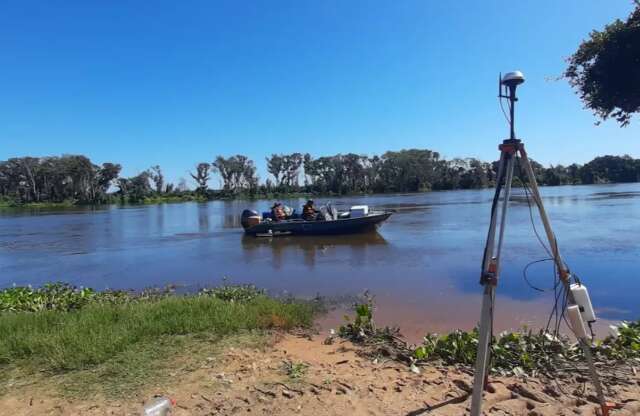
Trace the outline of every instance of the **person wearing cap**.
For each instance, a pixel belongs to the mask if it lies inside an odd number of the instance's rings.
[[[317,215],[317,212],[314,206],[314,201],[312,200],[308,200],[306,204],[303,207],[302,217],[304,220],[311,221],[315,220]]]
[[[273,205],[273,206],[271,210],[272,217],[274,221],[281,221],[286,219],[286,215],[283,208],[281,203],[277,202]]]

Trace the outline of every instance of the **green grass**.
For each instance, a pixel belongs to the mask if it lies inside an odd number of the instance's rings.
[[[250,298],[242,291],[242,298],[220,298],[214,290],[199,295],[150,297],[127,302],[105,303],[98,300],[83,304],[80,309],[46,309],[33,312],[3,312],[0,316],[0,392],[8,393],[14,385],[47,378],[68,392],[83,394],[90,391],[97,391],[107,395],[136,390],[162,379],[177,357],[184,356],[185,351],[194,350],[189,356],[198,357],[197,350],[210,354],[221,343],[242,336],[259,337],[271,328],[284,330],[311,325],[314,313],[312,306],[300,303],[279,301],[260,294]],[[230,291],[227,286],[222,293]]]
[[[60,202],[39,202],[23,203],[17,202],[13,200],[7,199],[0,199],[0,208],[9,208],[32,209],[49,209],[64,208],[68,208],[72,207],[76,205],[74,201],[67,200]]]
[[[141,343],[153,343],[163,336],[174,336],[204,333],[221,336],[238,333],[242,331],[273,328],[286,329],[310,324],[312,317],[311,308],[300,304],[286,304],[264,297],[258,298],[246,303],[232,303],[209,297],[174,297],[148,303],[135,303],[120,305],[91,305],[74,312],[45,311],[34,313],[7,314],[0,316],[0,363],[7,364],[21,360],[28,360],[30,364],[38,366],[41,370],[54,371],[64,371],[82,369],[105,362],[115,355],[120,354]]]

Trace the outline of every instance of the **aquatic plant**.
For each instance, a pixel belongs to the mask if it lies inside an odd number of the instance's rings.
[[[199,293],[202,296],[211,296],[225,301],[234,302],[246,302],[261,296],[265,296],[266,292],[262,289],[257,288],[256,286],[251,284],[239,285],[229,285],[225,284],[221,286],[201,289]]]
[[[28,311],[34,312],[44,310],[68,310],[79,309],[95,299],[97,294],[93,289],[87,288],[80,288],[64,283],[50,283],[38,288],[34,288],[30,286],[22,287],[12,287],[0,291],[0,311],[4,312],[7,311],[13,312]]]
[[[450,364],[456,363],[467,364],[472,364],[475,360],[478,337],[477,331],[468,332],[456,330],[448,334],[441,336],[430,334],[424,337],[423,344],[415,349],[414,354],[415,358],[421,360],[425,360],[436,357]]]
[[[628,359],[632,358],[640,360],[640,320],[633,322],[622,322],[615,328],[617,333],[606,338],[602,342],[597,344],[596,352],[601,355],[611,359]]]
[[[470,331],[455,330],[445,335],[427,334],[420,345],[410,346],[399,338],[397,330],[389,328],[377,329],[373,321],[373,307],[371,297],[366,303],[354,305],[356,315],[353,321],[347,316],[348,323],[340,327],[338,335],[369,348],[365,353],[376,357],[380,355],[389,356],[412,365],[433,361],[439,361],[449,365],[473,366],[476,359],[479,333],[477,327]],[[494,337],[491,346],[491,368],[493,372],[505,375],[543,374],[552,374],[562,368],[575,367],[576,363],[584,360],[583,352],[577,343],[568,337],[561,335],[555,336],[542,330],[537,331],[524,328],[518,331],[505,331]],[[609,336],[593,345],[592,351],[597,361],[610,364],[631,359],[640,362],[640,321],[620,323],[617,336]]]
[[[0,290],[0,312],[34,312],[46,310],[69,311],[80,309],[90,304],[120,304],[155,301],[161,300],[169,296],[177,296],[174,291],[174,287],[170,286],[162,288],[149,288],[138,291],[115,290],[97,291],[91,288],[79,287],[63,282],[48,283],[36,288],[29,286],[16,286]],[[247,302],[262,296],[266,296],[266,292],[252,285],[225,285],[219,287],[205,288],[198,292],[198,296],[211,297],[230,302]]]

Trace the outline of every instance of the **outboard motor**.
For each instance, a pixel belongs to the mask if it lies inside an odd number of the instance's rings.
[[[241,215],[241,225],[245,230],[258,224],[263,220],[259,213],[253,210],[245,209]]]

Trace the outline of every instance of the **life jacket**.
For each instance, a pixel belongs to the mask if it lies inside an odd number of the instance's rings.
[[[316,214],[313,205],[305,204],[303,207],[303,217],[306,218],[314,218]]]

